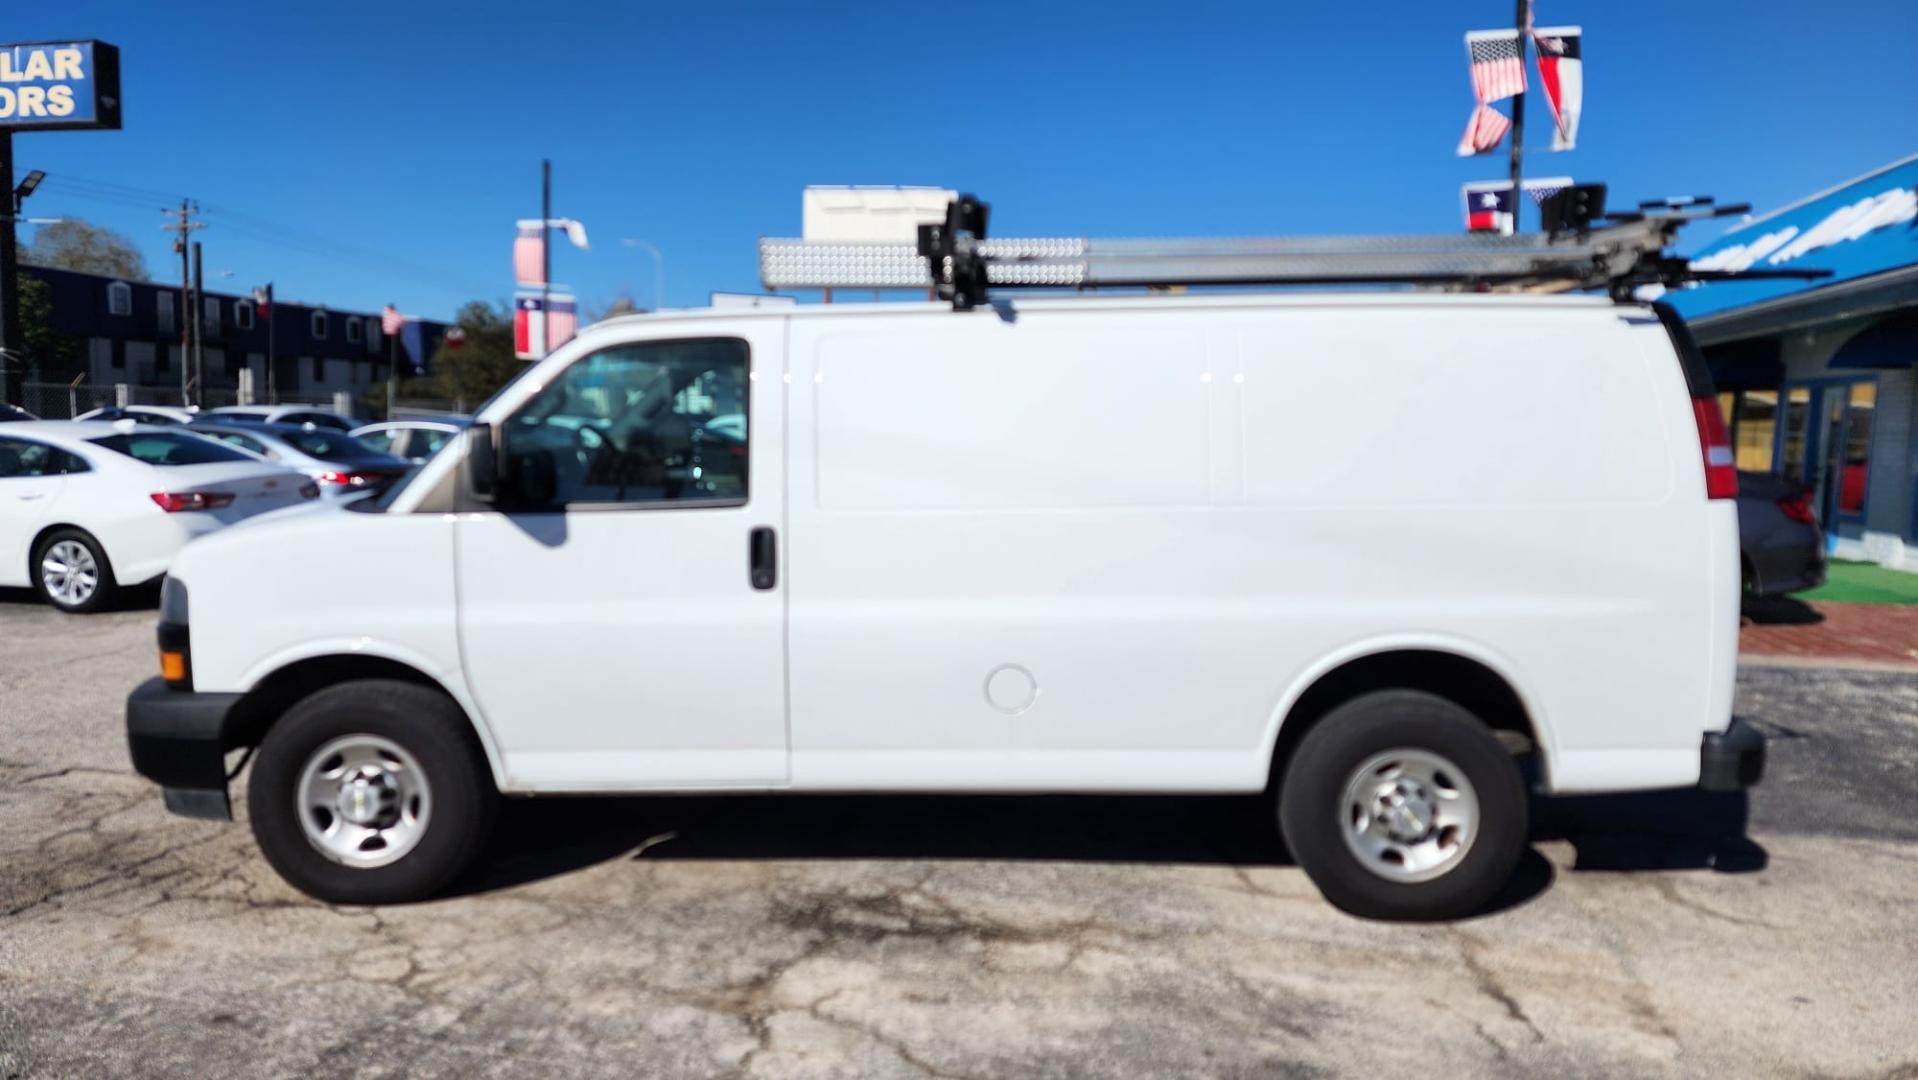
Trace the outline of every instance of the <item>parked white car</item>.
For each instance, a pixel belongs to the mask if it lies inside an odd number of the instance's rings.
[[[1763,765],[1763,737],[1731,715],[1740,573],[1731,456],[1703,360],[1675,315],[1581,296],[1353,294],[1039,299],[961,313],[931,303],[735,309],[616,319],[585,330],[495,397],[457,446],[355,511],[260,523],[192,545],[167,580],[160,627],[179,679],[151,681],[128,700],[132,761],[182,814],[228,816],[225,752],[254,745],[249,821],[267,859],[298,888],[334,902],[387,902],[433,894],[477,853],[497,794],[692,791],[1265,793],[1292,852],[1333,903],[1362,915],[1436,917],[1475,912],[1506,883],[1527,842],[1527,776],[1546,794],[1750,785]],[[316,591],[305,575],[323,564],[354,567]]]
[[[132,420],[139,423],[157,425],[176,425],[189,423],[202,412],[196,407],[183,407],[148,405],[103,406],[83,413],[73,418],[82,421],[105,421]]]
[[[374,448],[417,464],[425,461],[472,424],[469,417],[449,417],[445,419],[410,419],[376,423],[355,429],[351,435]]]
[[[301,472],[316,482],[323,496],[338,499],[380,489],[406,474],[410,463],[378,449],[339,429],[287,424],[222,424],[203,420],[191,426],[192,431]]]
[[[267,405],[224,406],[206,410],[199,415],[209,420],[248,423],[280,423],[300,425],[311,425],[343,431],[349,431],[358,426],[358,422],[323,406],[291,404]]]
[[[175,427],[148,427],[129,422],[35,421],[7,425],[0,433],[0,585],[32,587],[53,606],[68,612],[90,612],[108,604],[118,588],[140,584],[162,575],[185,543],[245,518],[318,497],[317,487],[300,474],[245,455]]]

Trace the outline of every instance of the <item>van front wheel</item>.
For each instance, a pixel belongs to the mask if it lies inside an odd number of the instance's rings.
[[[1491,731],[1467,710],[1434,694],[1396,689],[1364,695],[1328,713],[1299,743],[1281,777],[1278,805],[1281,828],[1294,857],[1330,902],[1351,914],[1380,919],[1438,919],[1462,917],[1480,911],[1509,880],[1528,838],[1528,800],[1517,765]]]
[[[461,711],[446,696],[416,684],[389,680],[361,680],[325,689],[299,702],[265,733],[248,781],[247,802],[252,829],[265,857],[290,884],[315,898],[334,903],[371,904],[423,900],[440,891],[474,860],[489,833],[497,798],[483,754]]]

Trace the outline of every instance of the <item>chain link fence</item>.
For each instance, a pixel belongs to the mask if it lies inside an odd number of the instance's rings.
[[[24,386],[22,406],[29,412],[42,419],[68,419],[94,409],[117,404],[115,387],[81,384],[26,382]]]
[[[23,407],[41,419],[70,419],[94,409],[119,405],[148,405],[179,406],[183,395],[178,388],[116,384],[81,384],[29,382],[24,384]],[[241,404],[237,389],[207,388],[196,395],[201,409]]]

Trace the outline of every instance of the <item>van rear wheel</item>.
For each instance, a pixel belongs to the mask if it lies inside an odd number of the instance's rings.
[[[335,903],[374,904],[423,900],[439,892],[472,863],[490,832],[497,796],[482,752],[463,714],[451,700],[430,688],[394,680],[360,680],[325,689],[297,703],[262,739],[248,783],[247,800],[252,829],[265,857],[291,885],[318,899]]]
[[[1434,694],[1395,689],[1368,694],[1341,705],[1315,725],[1296,748],[1282,775],[1277,807],[1284,836],[1297,861],[1330,902],[1351,914],[1378,919],[1444,919],[1476,914],[1507,884],[1528,838],[1528,800],[1517,764],[1491,731],[1469,711]]]

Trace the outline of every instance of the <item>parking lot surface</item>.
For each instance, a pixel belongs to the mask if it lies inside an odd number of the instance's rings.
[[[1534,854],[1495,911],[1457,924],[1411,926],[1364,923],[1331,910],[1287,859],[1255,799],[754,797],[553,800],[511,805],[482,868],[443,901],[389,909],[327,908],[288,889],[257,856],[245,827],[171,818],[126,762],[120,701],[154,666],[151,610],[75,619],[0,592],[0,1076],[158,1075],[1053,1076],[1509,1075],[1514,1076],[1918,1076],[1918,675],[1750,666],[1740,674],[1738,709],[1773,736],[1770,775],[1750,798],[1685,793],[1540,802]]]

